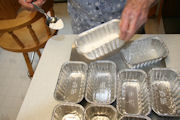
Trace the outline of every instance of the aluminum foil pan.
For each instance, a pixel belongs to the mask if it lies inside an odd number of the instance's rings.
[[[125,69],[121,71],[120,71],[117,76],[117,82],[118,86],[117,91],[117,106],[116,106],[119,113],[119,114],[124,115],[130,114],[137,115],[147,115],[149,114],[151,110],[149,94],[149,90],[147,78],[147,74],[144,71],[136,69]]]
[[[149,66],[156,63],[160,61],[167,56],[169,52],[167,47],[163,41],[162,41],[160,37],[150,37],[148,38],[134,41],[129,44],[122,49],[121,48],[121,52],[123,59],[125,62],[129,67],[130,68],[141,68]]]
[[[152,102],[152,108],[154,112],[161,116],[179,116],[180,118],[180,79],[178,78],[178,74],[174,70],[167,68],[154,68],[149,72],[149,76],[151,85],[151,90],[152,96],[151,94]]]
[[[77,104],[69,103],[62,103],[64,104],[57,105],[54,109],[52,116],[52,120],[84,120],[84,109],[81,105]]]
[[[85,119],[88,120],[117,120],[117,112],[115,108],[113,106],[109,105],[97,105],[93,104],[95,105],[91,105],[86,108],[85,113]]]
[[[94,60],[111,52],[116,49],[121,47],[124,43],[124,41],[119,39],[119,20],[117,19],[115,19],[100,25],[96,27],[84,32],[78,35],[80,36],[75,40],[75,45],[78,53],[83,55],[84,56],[88,59],[90,60]]]
[[[155,113],[154,114],[153,110],[149,116],[152,120],[180,120],[180,117],[176,117],[164,116],[160,116]]]
[[[87,81],[87,83],[85,95],[85,99],[90,103],[106,104],[110,104],[115,100],[116,96],[116,66],[114,62],[105,60],[101,60],[101,61],[92,62],[89,66]]]
[[[86,63],[82,62],[75,61],[71,61],[62,65],[58,80],[54,94],[55,99],[59,101],[69,102],[78,103],[83,99],[85,90],[86,81],[87,71],[88,67]]]
[[[143,116],[130,115],[126,115],[124,116],[118,120],[151,120],[149,117]]]

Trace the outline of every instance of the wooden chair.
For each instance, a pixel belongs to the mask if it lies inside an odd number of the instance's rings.
[[[39,55],[37,56],[41,57],[41,53],[40,53],[39,49],[44,47],[48,39],[54,35],[56,31],[52,30],[50,30],[46,24],[46,20],[44,16],[36,11],[32,11],[22,10],[20,11],[19,11],[16,18],[15,19],[1,20],[0,21],[0,47],[1,47],[9,51],[22,53],[26,62],[29,73],[29,76],[32,77],[34,73],[31,62],[28,56],[28,52],[32,52],[34,51]],[[48,1],[44,4],[43,9],[46,11],[50,11],[50,13],[53,17],[54,16],[53,5],[53,0],[46,0]]]

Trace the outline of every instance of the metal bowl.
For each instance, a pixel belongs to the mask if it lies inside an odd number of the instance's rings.
[[[121,48],[121,52],[123,59],[125,62],[129,67],[130,68],[141,68],[149,66],[154,64],[160,61],[167,56],[169,52],[167,47],[163,41],[162,41],[160,37],[150,37],[140,40],[136,40],[132,42],[126,46],[122,49]]]
[[[92,62],[89,66],[87,81],[87,83],[85,95],[85,99],[90,103],[106,104],[110,104],[115,100],[116,96],[116,64],[111,61],[105,60],[100,61]]]
[[[84,120],[84,109],[81,105],[77,104],[69,103],[62,103],[64,104],[57,105],[54,109],[52,116],[52,120]]]
[[[78,53],[83,55],[84,56],[88,59],[90,60],[94,60],[111,52],[116,49],[121,47],[124,43],[124,41],[119,39],[119,21],[121,20],[115,19],[100,25],[96,27],[84,32],[78,35],[80,36],[75,40],[75,45]]]
[[[153,68],[149,73],[150,82],[151,84],[151,90],[152,96],[151,94],[152,102],[152,108],[154,112],[161,116],[179,116],[180,118],[180,86],[180,80],[178,77],[178,76],[177,72],[171,69],[167,68]]]
[[[88,67],[86,63],[82,62],[75,61],[71,61],[62,65],[58,80],[54,94],[55,99],[59,101],[63,101],[68,102],[78,103],[83,99],[84,95],[85,88],[86,82],[86,76]]]
[[[88,120],[117,120],[117,112],[115,108],[113,106],[109,105],[97,105],[93,104],[95,105],[90,105],[90,106],[86,108],[85,113],[85,119]]]
[[[118,84],[117,92],[117,106],[116,106],[119,113],[119,114],[124,115],[130,114],[139,115],[147,115],[150,113],[151,109],[150,105],[149,92],[148,82],[146,78],[147,78],[147,74],[144,71],[136,69],[125,69],[121,71],[120,71],[117,76],[117,86]]]

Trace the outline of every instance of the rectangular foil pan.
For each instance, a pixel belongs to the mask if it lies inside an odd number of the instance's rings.
[[[85,119],[88,120],[117,120],[117,112],[115,108],[113,106],[109,105],[95,105],[92,104],[86,108],[85,113]]]
[[[151,85],[151,90],[152,96],[151,94],[152,107],[153,111],[157,114],[161,116],[171,116],[180,117],[180,80],[176,71],[169,68],[153,68],[149,73],[150,82],[149,82]]]
[[[52,120],[84,120],[84,111],[85,111],[83,107],[81,105],[72,103],[63,103],[58,105],[54,108],[52,116]]]
[[[132,115],[126,115],[121,118],[118,120],[152,120],[150,118],[146,116]]]
[[[117,104],[116,106],[119,113],[119,114],[124,115],[130,114],[137,115],[147,115],[149,114],[151,110],[149,94],[149,90],[147,78],[147,74],[144,71],[136,69],[124,69],[119,72],[117,76],[117,86],[118,84],[117,93]]]
[[[169,52],[167,47],[163,41],[162,41],[160,37],[154,36],[155,37],[150,37],[140,40],[133,41],[129,44],[128,44],[121,49],[121,52],[123,59],[125,62],[129,67],[130,68],[136,68],[136,69],[145,67],[150,66],[160,61],[164,58],[167,57]]]
[[[62,65],[58,80],[54,94],[55,99],[59,101],[70,102],[74,103],[78,103],[83,99],[85,90],[86,81],[87,71],[88,67],[86,63],[78,61],[70,61]]]
[[[111,52],[118,48],[120,48],[124,43],[124,41],[119,39],[119,21],[118,19],[114,19],[110,21],[100,25],[96,27],[84,32],[80,34],[79,35],[77,39],[75,41],[75,45],[78,53],[83,55],[84,56],[88,59],[90,60],[94,60]]]
[[[90,63],[88,73],[86,89],[85,95],[85,99],[90,103],[107,104],[111,104],[116,98],[116,66],[114,62],[105,60],[100,60],[102,61],[98,61]]]

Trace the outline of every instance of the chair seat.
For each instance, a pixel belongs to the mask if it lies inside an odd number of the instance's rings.
[[[51,36],[52,35],[48,35],[47,32],[46,27],[48,27],[44,24],[44,20],[45,19],[41,18],[35,22],[30,25],[32,25],[32,29],[36,32],[35,33],[39,40],[39,44],[37,46],[36,44],[33,40],[33,39],[27,27],[24,27],[20,29],[16,30],[13,31],[16,36],[21,40],[25,47],[22,49],[15,41],[9,33],[7,33],[7,32],[0,36],[0,46],[5,49],[10,51],[17,52],[29,52],[37,50],[42,47],[44,46],[47,41]],[[8,21],[6,23],[5,20],[0,21],[0,25],[3,22],[7,24],[5,26],[5,24],[3,25],[4,29],[18,25],[20,23],[15,24],[8,24],[8,22],[11,23],[13,22],[16,23],[16,21],[18,22],[21,18],[21,20],[24,19],[24,16],[23,14],[26,14],[26,16],[25,18],[29,18],[27,16],[28,13],[30,16],[35,12],[24,11],[22,15],[20,13],[14,21],[14,19],[10,20],[6,20]],[[21,22],[21,24],[23,24],[27,23],[27,22],[32,20],[33,19],[28,19],[28,21],[26,20]],[[51,30],[51,34],[54,34],[55,32],[55,30]],[[18,21],[16,20],[18,19]],[[1,28],[2,30],[2,27]]]
[[[15,19],[12,19],[0,20],[0,32],[3,33],[1,32],[6,32],[10,29],[18,29],[22,26],[24,26],[29,23],[33,23],[32,22],[37,20],[37,19],[41,17],[41,16],[38,12],[34,11],[35,12],[24,10],[25,9],[20,9]],[[35,16],[39,16],[38,18]]]
[[[33,51],[40,48],[41,47],[43,47],[47,41],[51,36],[47,34],[47,33],[44,23],[43,25],[44,19],[42,18],[40,19],[36,22],[32,24],[32,27],[36,34],[39,40],[39,45],[35,45],[37,44],[34,42],[32,37],[27,28],[26,26],[26,28],[22,28],[18,30],[14,31],[14,34],[16,34],[18,38],[22,41],[25,47],[25,48],[22,49],[14,40],[10,34],[6,33],[3,34],[0,38],[0,46],[5,49],[10,51],[17,52],[28,52]],[[56,32],[53,30],[51,30],[51,33],[53,34]],[[43,28],[45,29],[42,29]]]

